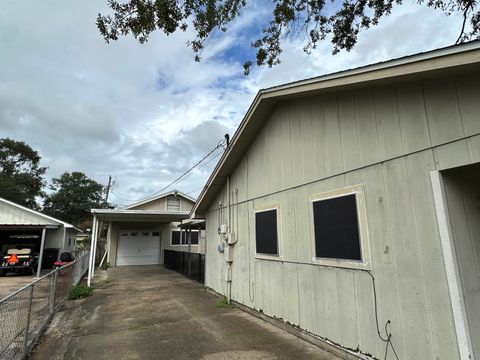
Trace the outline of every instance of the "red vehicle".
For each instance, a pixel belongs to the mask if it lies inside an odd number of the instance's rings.
[[[72,254],[68,252],[64,252],[60,255],[60,259],[58,261],[54,262],[54,267],[56,268],[61,267],[70,263],[74,261],[75,260]]]

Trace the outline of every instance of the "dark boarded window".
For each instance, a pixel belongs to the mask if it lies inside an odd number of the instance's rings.
[[[277,221],[277,209],[264,211],[255,213],[256,239],[256,252],[260,254],[274,255],[278,255],[278,244]]]
[[[361,252],[356,200],[356,196],[352,194],[345,196],[317,201],[313,202],[314,227],[315,239],[316,257],[323,258],[345,259],[352,260],[361,260]]]
[[[172,231],[171,245],[180,245],[180,231]]]

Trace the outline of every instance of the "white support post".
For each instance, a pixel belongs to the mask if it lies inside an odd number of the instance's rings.
[[[43,259],[44,248],[45,244],[46,232],[46,228],[43,228],[42,230],[41,241],[39,257],[38,262],[37,274],[37,278],[39,278],[41,274],[41,270]]]
[[[94,215],[93,220],[91,236],[90,250],[89,257],[89,263],[88,270],[87,285],[89,286],[91,285],[92,273],[92,265],[93,255],[94,237],[96,233],[96,226],[97,220],[96,215]]]
[[[98,225],[103,225],[103,222],[100,222],[97,220],[96,224],[94,242],[93,254],[92,269],[92,277],[94,276],[95,270],[96,253],[98,236],[100,226]]]

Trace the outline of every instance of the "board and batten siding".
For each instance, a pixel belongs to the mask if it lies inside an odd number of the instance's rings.
[[[281,319],[342,346],[383,358],[386,345],[377,337],[372,280],[366,271],[314,265],[312,209],[310,199],[312,195],[362,183],[366,206],[371,269],[375,278],[380,330],[389,319],[393,342],[400,359],[458,359],[459,356],[429,172],[480,161],[480,75],[474,75],[420,82],[407,82],[392,86],[372,87],[280,102],[262,128],[231,175],[232,220],[231,227],[238,240],[233,249],[232,280],[232,299],[264,313]],[[225,254],[217,252],[219,210],[227,220],[228,195],[225,185],[207,212],[206,286],[226,295]],[[281,261],[255,259],[255,209],[279,205],[279,223],[282,238]]]

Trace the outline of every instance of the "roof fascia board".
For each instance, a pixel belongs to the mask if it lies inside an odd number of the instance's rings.
[[[143,215],[141,214],[150,215],[182,215],[189,214],[189,211],[168,212],[155,210],[139,210],[117,209],[92,209],[91,212],[93,214],[134,214]]]
[[[159,199],[172,195],[177,194],[175,195],[180,196],[194,203],[197,200],[179,191],[171,191],[169,192],[160,194],[156,196],[145,199],[130,205],[129,205],[123,209],[130,209]]]
[[[320,89],[345,85],[367,81],[386,79],[393,77],[409,75],[422,72],[438,70],[471,63],[479,61],[478,54],[480,47],[480,41],[474,41],[469,43],[440,49],[413,55],[343,71],[333,73],[321,76],[268,88],[261,91],[265,98],[274,96],[277,97],[287,95],[293,93],[298,94],[313,89]],[[330,83],[331,80],[336,80],[336,82]],[[357,78],[358,75],[363,77]]]
[[[203,203],[207,194],[224,167],[232,152],[255,113],[266,100],[276,101],[284,97],[308,95],[317,92],[336,89],[352,85],[409,76],[439,70],[480,62],[480,41],[475,41],[468,43],[435,50],[358,68],[326,75],[301,81],[260,90],[255,97],[232,139],[230,146],[224,153],[209,178],[190,213],[190,217],[204,216]],[[229,174],[221,174],[225,177]]]

